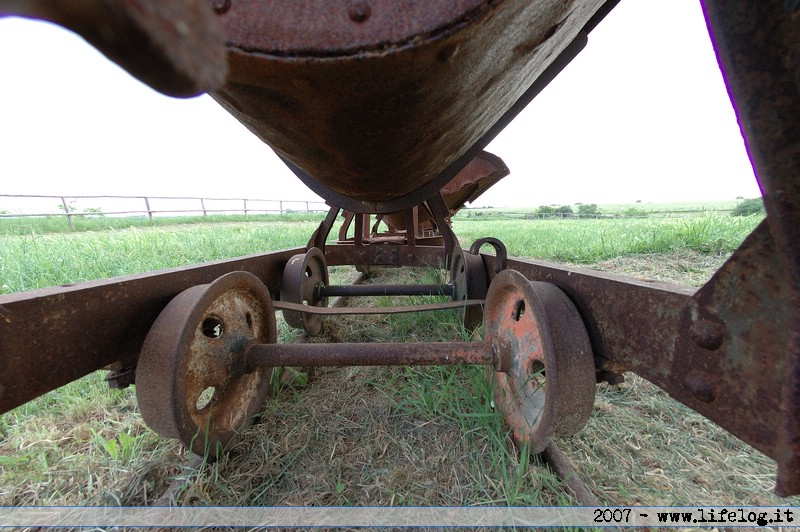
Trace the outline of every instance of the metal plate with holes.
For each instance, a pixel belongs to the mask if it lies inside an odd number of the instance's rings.
[[[532,282],[516,271],[506,270],[496,276],[489,289],[484,319],[485,335],[491,341],[499,362],[499,370],[494,373],[494,389],[495,401],[503,413],[516,445],[527,445],[531,452],[538,453],[545,449],[554,435],[572,435],[584,426],[591,412],[596,387],[594,363],[589,339],[578,312],[563,292],[550,283]]]
[[[143,418],[151,428],[166,437],[177,437],[196,454],[213,459],[231,445],[237,433],[247,427],[269,392],[272,370],[259,368],[248,373],[243,360],[236,356],[249,342],[272,343],[276,342],[276,325],[271,301],[264,285],[254,275],[244,272],[234,272],[225,275],[210,284],[189,288],[173,299],[161,313],[146,337],[137,369],[136,391]]]

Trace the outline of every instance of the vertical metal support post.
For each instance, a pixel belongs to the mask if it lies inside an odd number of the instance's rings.
[[[149,199],[148,197],[143,197],[145,204],[148,216],[148,219],[152,221],[153,217],[153,214],[150,206]]]
[[[364,235],[365,217],[366,216],[358,213],[354,215],[355,224],[354,233],[354,244],[358,246],[363,245]]]

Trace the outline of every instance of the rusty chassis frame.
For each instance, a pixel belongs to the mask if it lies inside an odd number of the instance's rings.
[[[617,383],[626,370],[640,375],[778,462],[776,492],[782,495],[800,494],[800,9],[797,2],[701,0],[707,23],[769,214],[707,284],[698,290],[536,261],[508,259],[504,265],[529,279],[557,286],[575,306],[587,331],[595,362],[597,379]],[[265,284],[273,300],[280,299],[282,273],[290,258],[306,249],[296,249],[187,267],[0,296],[0,412],[6,412],[42,394],[99,369],[110,368],[109,382],[117,387],[132,384],[140,350],[151,326],[172,298],[192,286],[207,284],[229,272],[250,272]],[[479,342],[413,345],[263,345],[250,348],[250,363],[266,365],[472,363],[502,365],[485,344]],[[356,214],[355,245],[325,244],[339,207],[334,207],[308,244],[324,249],[328,263],[401,266],[446,263],[457,243],[445,228],[443,246],[418,246],[415,242],[367,247],[357,243],[369,231],[364,217]],[[426,185],[399,198],[368,199],[347,197],[316,180],[287,160],[303,180],[342,207],[361,214],[401,212],[426,200],[435,219],[447,218],[446,206],[436,194],[509,119],[510,110],[473,146]],[[563,64],[560,60],[517,100],[522,107]],[[499,276],[495,255],[480,255],[490,278]],[[177,56],[175,69],[198,67],[193,56]],[[327,296],[362,290],[328,287]],[[187,93],[183,77],[176,74],[177,94]],[[408,212],[409,225],[415,225],[413,212]]]

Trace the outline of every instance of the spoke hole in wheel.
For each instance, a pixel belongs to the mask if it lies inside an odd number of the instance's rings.
[[[540,387],[544,385],[545,379],[545,367],[542,361],[537,360],[533,360],[530,365],[529,370],[530,380],[536,387]]]
[[[519,300],[515,303],[513,312],[512,317],[515,321],[519,321],[525,313],[525,304],[524,300]]]
[[[253,323],[252,314],[248,311],[245,315],[246,322],[248,327],[248,329],[253,330]]]
[[[224,331],[223,322],[219,318],[213,317],[209,317],[204,320],[202,324],[202,331],[205,336],[209,338],[215,339],[219,338],[223,335]]]
[[[305,275],[307,278],[311,278],[313,276],[313,272],[310,266],[307,266],[305,271]]]
[[[203,390],[196,400],[195,407],[198,412],[209,406],[212,402],[214,398],[216,391],[216,387],[210,386]]]

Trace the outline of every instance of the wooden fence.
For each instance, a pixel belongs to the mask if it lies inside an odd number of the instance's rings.
[[[254,199],[242,198],[215,198],[148,196],[76,196],[22,195],[0,195],[0,218],[27,217],[66,216],[71,227],[73,227],[73,217],[100,216],[146,216],[152,220],[155,215],[170,215],[175,216],[221,214],[283,214],[291,212],[312,213],[327,212],[329,208],[323,201]]]

